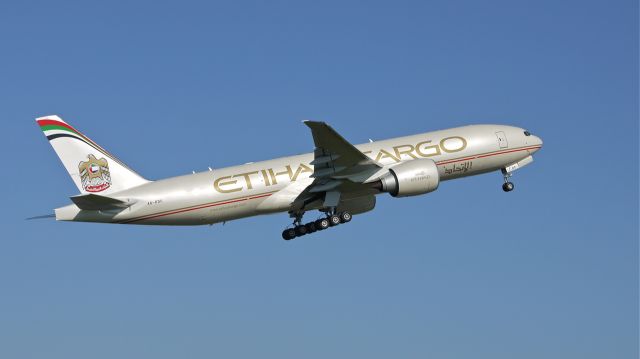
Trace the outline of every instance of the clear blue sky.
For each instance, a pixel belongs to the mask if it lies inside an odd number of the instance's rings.
[[[479,1],[353,2],[345,1],[171,2],[9,2],[0,4],[0,99],[5,136],[0,143],[3,162],[0,255],[0,358],[328,358],[638,358],[638,1]],[[376,211],[355,218],[351,224],[290,242],[281,241],[280,231],[290,220],[283,214],[231,222],[223,226],[175,228],[122,226],[22,220],[66,204],[77,191],[33,119],[45,114],[58,114],[149,178],[154,179],[313,150],[311,136],[301,119],[327,120],[348,139],[356,143],[475,123],[503,123],[526,127],[546,141],[532,165],[515,174],[516,191],[503,194],[499,172],[445,183],[434,194],[404,200],[381,196]]]

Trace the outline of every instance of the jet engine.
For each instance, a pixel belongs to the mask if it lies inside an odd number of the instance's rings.
[[[401,163],[394,166],[389,169],[388,173],[384,174],[379,180],[373,183],[373,187],[383,192],[388,192],[394,197],[405,197],[425,194],[433,191],[437,189],[439,185],[439,175],[436,163],[430,159],[418,159]]]

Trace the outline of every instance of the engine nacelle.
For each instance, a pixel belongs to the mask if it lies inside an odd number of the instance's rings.
[[[436,163],[430,159],[419,159],[401,163],[390,168],[388,173],[382,176],[379,181],[374,183],[374,187],[383,192],[387,192],[396,197],[404,197],[425,194],[436,190],[439,185],[439,175]]]

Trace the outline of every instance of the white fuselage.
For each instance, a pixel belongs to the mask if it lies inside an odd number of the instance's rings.
[[[86,211],[72,205],[56,209],[56,219],[61,220],[158,225],[189,225],[212,224],[261,214],[290,211],[291,200],[313,181],[313,167],[310,163],[314,157],[313,153],[309,153],[170,178],[151,182],[113,194],[112,197],[134,203],[127,208],[119,211]],[[525,135],[522,128],[499,125],[474,125],[361,144],[354,146],[386,169],[401,162],[430,157],[436,163],[441,181],[479,174],[503,169],[526,159],[541,148],[542,142],[537,136]],[[375,181],[383,172],[379,172],[363,182]]]

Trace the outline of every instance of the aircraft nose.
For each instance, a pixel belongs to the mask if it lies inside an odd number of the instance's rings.
[[[543,144],[543,142],[541,138],[537,136],[533,135],[529,136],[529,145],[533,147],[535,147],[530,150],[531,155],[532,154],[536,152],[542,148]]]

